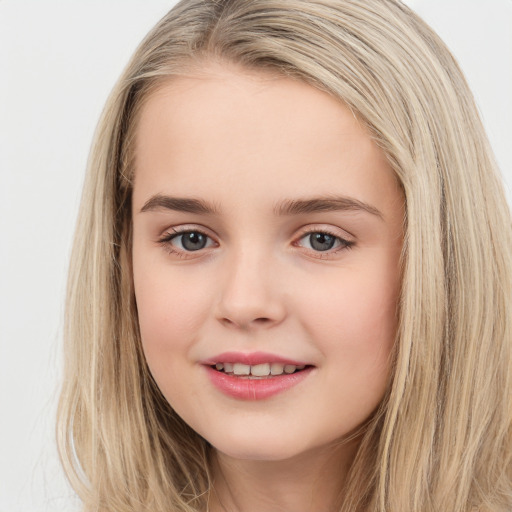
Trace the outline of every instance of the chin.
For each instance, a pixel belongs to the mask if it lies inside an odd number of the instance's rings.
[[[240,460],[247,460],[275,462],[289,460],[315,448],[304,443],[304,439],[295,439],[291,436],[273,435],[267,431],[256,433],[252,436],[247,432],[242,432],[232,433],[220,439],[215,439],[210,442],[217,452],[229,458]]]

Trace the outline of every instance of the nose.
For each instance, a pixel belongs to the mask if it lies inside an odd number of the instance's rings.
[[[277,278],[278,270],[272,258],[259,255],[254,251],[247,250],[227,259],[222,274],[220,289],[220,297],[217,308],[217,319],[226,326],[246,330],[251,330],[275,326],[282,322],[286,315],[285,297],[286,293],[282,286],[281,279]]]

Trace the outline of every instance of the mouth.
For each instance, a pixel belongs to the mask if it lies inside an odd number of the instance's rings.
[[[266,352],[253,352],[249,353],[237,352],[224,352],[201,362],[206,373],[214,387],[229,397],[239,400],[255,400],[266,399],[285,392],[309,380],[308,376],[315,375],[317,367],[302,360],[295,360],[279,355]]]
[[[305,381],[314,373],[315,367],[310,365],[295,365],[279,363],[261,363],[253,365],[225,362],[227,363],[211,363],[204,366],[211,383],[224,394],[232,398],[251,401],[265,399],[285,392]]]
[[[225,363],[216,363],[208,366],[216,371],[231,376],[253,380],[274,378],[284,375],[290,375],[298,373],[312,367],[313,366],[303,364],[299,365],[289,364],[285,364],[278,362],[268,363],[264,363],[252,365],[240,363],[223,362]]]

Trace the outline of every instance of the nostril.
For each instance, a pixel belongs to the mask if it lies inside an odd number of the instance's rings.
[[[222,324],[226,327],[230,328],[243,327],[238,323],[228,318],[222,318],[221,321]]]
[[[248,328],[256,326],[264,326],[272,323],[272,319],[265,317],[258,317],[251,320],[245,321],[244,320],[236,321],[225,317],[220,320],[225,326],[230,327]]]
[[[254,323],[261,324],[270,322],[270,319],[265,317],[261,317],[253,320]]]

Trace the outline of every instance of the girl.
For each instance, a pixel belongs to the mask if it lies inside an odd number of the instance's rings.
[[[282,511],[433,512],[506,511],[512,508],[512,445],[511,222],[496,167],[471,95],[456,63],[439,38],[399,0],[186,0],[179,3],[145,38],[114,90],[101,119],[90,160],[73,253],[68,292],[65,380],[61,398],[59,437],[64,466],[87,511],[200,511],[223,512]]]

